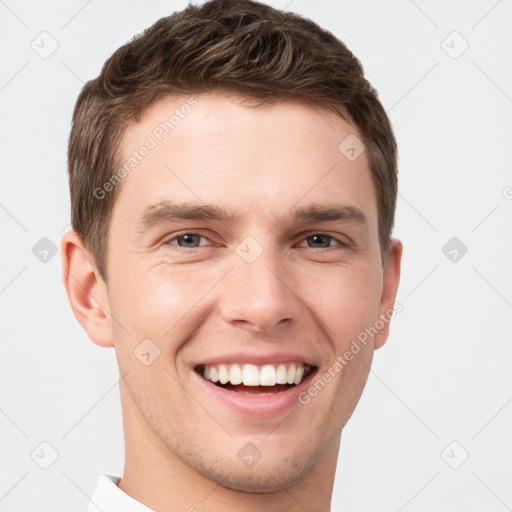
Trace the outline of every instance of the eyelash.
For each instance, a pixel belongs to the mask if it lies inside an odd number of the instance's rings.
[[[334,241],[338,244],[334,246],[314,248],[306,246],[306,248],[315,249],[331,249],[337,247],[345,248],[349,246],[349,243],[342,241],[341,239],[327,233],[319,231],[321,232],[315,232],[302,238],[301,242],[305,241],[309,238],[316,236],[323,236],[327,237],[332,241]],[[206,240],[211,240],[207,237],[199,233],[192,231],[187,231],[173,235],[171,238],[164,240],[164,245],[173,245],[183,250],[198,249],[205,246],[198,245],[200,246],[190,248],[182,247],[174,243],[178,239],[187,235],[194,235]]]

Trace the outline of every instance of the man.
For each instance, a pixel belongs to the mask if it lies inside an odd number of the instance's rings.
[[[251,1],[215,0],[162,19],[110,56],[98,78],[85,84],[76,105],[69,145],[69,166],[73,229],[62,238],[64,281],[74,314],[95,344],[115,348],[119,367],[126,457],[123,477],[102,475],[88,510],[117,511],[216,511],[220,510],[329,511],[342,429],[350,417],[365,385],[374,351],[386,342],[399,280],[402,244],[391,237],[397,192],[396,145],[389,121],[358,61],[339,40],[310,21]]]

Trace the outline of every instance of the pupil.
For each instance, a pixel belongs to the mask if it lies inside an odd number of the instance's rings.
[[[186,234],[182,236],[181,235],[180,240],[184,243],[180,244],[183,245],[187,247],[197,247],[199,244],[199,239],[198,241],[197,235],[190,234]]]
[[[324,235],[318,234],[320,235],[314,235],[310,237],[311,241],[318,247],[318,246],[325,247],[329,247],[330,236]]]

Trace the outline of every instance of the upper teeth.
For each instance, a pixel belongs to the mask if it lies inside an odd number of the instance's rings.
[[[242,384],[246,386],[273,386],[277,384],[299,384],[304,376],[310,369],[309,365],[298,363],[288,363],[284,364],[267,364],[262,366],[258,366],[253,364],[230,364],[204,365],[203,376],[204,378],[214,383],[219,382],[222,384],[230,383],[234,385]]]

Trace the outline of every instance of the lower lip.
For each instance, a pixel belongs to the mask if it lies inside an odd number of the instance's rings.
[[[257,394],[251,395],[228,390],[224,388],[220,387],[201,377],[197,372],[193,371],[204,390],[216,400],[233,410],[244,415],[261,418],[269,418],[279,416],[290,412],[293,408],[301,405],[298,399],[299,395],[308,388],[312,379],[316,373],[314,369],[306,378],[303,382],[286,390],[272,394]]]

